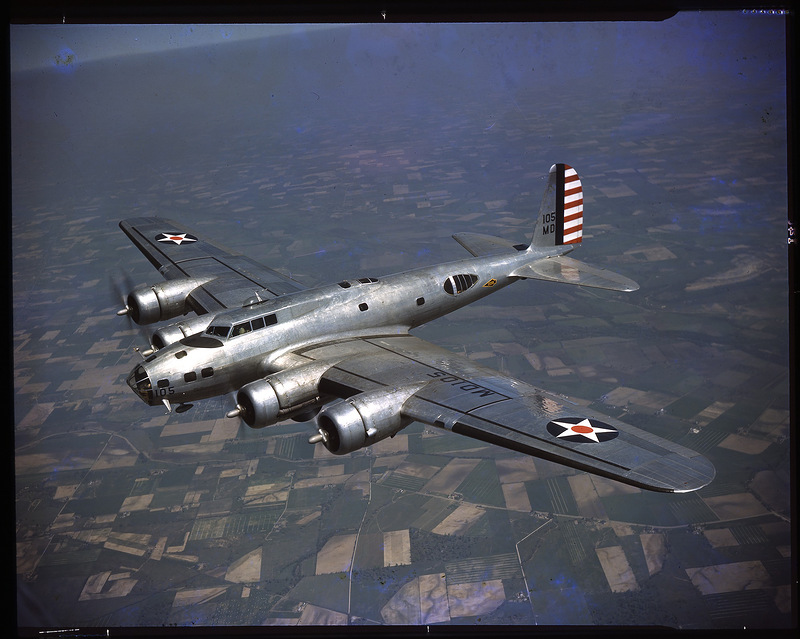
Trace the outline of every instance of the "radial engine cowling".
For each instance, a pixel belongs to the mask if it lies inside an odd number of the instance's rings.
[[[317,424],[323,445],[333,454],[344,455],[392,436],[409,424],[412,420],[402,415],[401,411],[405,401],[425,384],[420,384],[389,390],[382,389],[359,394],[323,409],[317,417]]]
[[[313,410],[319,402],[319,383],[322,376],[331,366],[332,362],[314,362],[309,364],[278,372],[245,385],[236,393],[237,408],[227,414],[231,417],[239,417],[251,428],[261,428],[291,417],[313,416]]]
[[[191,310],[188,306],[187,299],[194,289],[208,282],[210,279],[192,278],[180,278],[167,281],[150,286],[143,286],[133,290],[127,297],[126,306],[131,318],[138,324],[143,325],[174,318]]]
[[[154,332],[151,338],[151,344],[157,349],[163,348],[184,338],[203,331],[207,328],[213,318],[211,315],[203,315],[163,327]]]

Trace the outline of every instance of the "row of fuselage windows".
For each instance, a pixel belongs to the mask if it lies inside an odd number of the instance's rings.
[[[184,374],[184,381],[188,383],[196,381],[198,377],[197,372],[191,371]],[[200,370],[200,376],[203,378],[209,378],[214,374],[213,367],[206,367]],[[157,388],[168,388],[171,384],[169,379],[160,379],[157,383]]]
[[[259,330],[277,323],[277,319],[275,314],[270,314],[265,316],[256,318],[252,320],[235,324],[233,327],[221,325],[211,325],[206,330],[206,334],[224,339],[230,336],[232,337],[248,333],[255,330]]]
[[[276,324],[277,320],[275,313],[239,323],[232,327],[223,325],[211,325],[206,330],[206,334],[224,339],[244,334]],[[465,291],[477,283],[478,277],[472,274],[457,274],[447,278],[443,285],[445,292],[451,295],[456,295]],[[373,278],[364,278],[357,281],[361,283],[373,283],[378,281]],[[345,281],[338,284],[344,288],[349,288],[350,282]],[[363,303],[359,305],[359,310],[364,311],[368,309],[367,304]],[[424,298],[417,298],[417,305],[424,305]]]
[[[443,284],[444,291],[450,295],[457,295],[467,290],[475,285],[479,279],[477,275],[471,274],[456,274],[447,278]],[[360,283],[373,283],[379,281],[374,278],[364,278],[357,281]],[[351,282],[347,281],[339,282],[339,286],[343,288],[350,288]],[[417,305],[424,305],[424,298],[417,298]],[[359,307],[362,311],[366,310],[366,304],[360,304]]]

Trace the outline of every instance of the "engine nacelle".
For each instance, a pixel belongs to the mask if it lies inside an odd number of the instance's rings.
[[[137,324],[143,325],[170,319],[187,313],[190,309],[187,304],[187,299],[194,289],[208,282],[211,278],[181,278],[167,281],[150,286],[144,286],[133,290],[127,297],[126,306],[131,317]]]
[[[213,319],[213,315],[203,315],[163,327],[154,332],[151,338],[151,343],[155,349],[159,349],[163,348],[184,338],[203,331],[207,328]]]
[[[238,391],[236,397],[237,409],[227,414],[231,417],[240,417],[251,428],[260,428],[274,424],[284,419],[291,418],[306,420],[314,417],[316,405],[319,401],[319,383],[323,374],[332,366],[332,362],[315,362],[294,368],[281,371],[247,384]]]
[[[317,424],[323,444],[332,454],[343,455],[373,444],[395,434],[413,420],[402,415],[402,408],[407,399],[425,384],[402,387],[387,391],[383,389],[358,394],[339,403],[327,407],[321,411],[317,417]]]

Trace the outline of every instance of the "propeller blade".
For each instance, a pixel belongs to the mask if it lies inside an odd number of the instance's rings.
[[[141,354],[143,358],[147,357],[152,354],[157,350],[152,343],[151,337],[145,329],[135,324],[130,314],[130,308],[127,304],[127,297],[130,292],[134,290],[135,286],[129,275],[124,271],[120,269],[116,275],[113,274],[109,275],[110,288],[115,300],[120,300],[124,308],[116,311],[116,315],[122,317],[126,317],[128,329],[135,329],[147,340],[148,348],[142,351],[137,348],[135,350]]]

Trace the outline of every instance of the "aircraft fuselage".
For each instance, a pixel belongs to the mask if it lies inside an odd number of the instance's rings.
[[[252,381],[284,368],[291,351],[310,345],[339,339],[378,334],[400,334],[456,310],[505,287],[520,278],[506,275],[517,265],[529,262],[533,257],[529,251],[474,258],[426,267],[383,277],[348,280],[246,304],[241,308],[217,313],[205,331],[182,339],[155,352],[134,368],[128,378],[128,384],[141,399],[150,405],[182,403],[203,399],[231,392]],[[541,250],[540,256],[564,254],[564,247]]]

